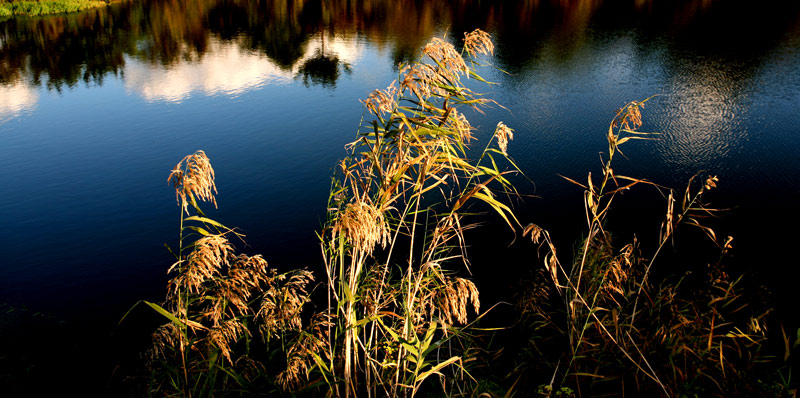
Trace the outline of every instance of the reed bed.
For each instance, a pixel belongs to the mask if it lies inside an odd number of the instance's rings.
[[[628,103],[614,116],[607,133],[608,148],[597,179],[590,174],[585,182],[566,178],[583,190],[587,234],[569,261],[564,263],[549,232],[537,224],[521,225],[508,203],[517,192],[509,176],[521,173],[508,155],[515,132],[501,121],[474,160],[466,156],[475,132],[466,115],[493,102],[467,88],[461,79],[481,81],[479,57],[494,52],[492,43],[485,31],[466,33],[462,52],[445,39],[435,38],[422,50],[422,61],[399,67],[398,78],[385,89],[372,92],[363,102],[366,110],[355,141],[347,145],[348,155],[334,169],[325,222],[318,234],[324,267],[321,277],[301,268],[280,274],[259,255],[237,254],[236,243],[244,236],[205,215],[199,203],[217,204],[214,169],[203,150],[183,158],[168,176],[179,206],[179,231],[164,302],[140,302],[163,316],[165,323],[155,331],[148,356],[148,392],[160,396],[281,395],[294,396],[507,396],[682,395],[791,394],[791,382],[768,374],[774,363],[764,352],[768,313],[751,306],[738,278],[726,274],[722,259],[732,247],[732,237],[719,237],[703,220],[718,212],[703,202],[703,194],[721,182],[714,176],[695,176],[681,195],[649,181],[618,174],[611,166],[621,144],[653,136],[639,132],[645,101]],[[529,240],[540,270],[516,295],[521,321],[511,328],[476,327],[488,312],[470,272],[465,232],[489,215]],[[652,187],[666,199],[666,213],[653,254],[645,258],[638,240],[620,244],[606,228],[612,203],[620,193],[641,186]],[[662,250],[672,244],[679,228],[692,227],[702,231],[719,250],[720,257],[696,275],[653,280],[650,272],[661,265]],[[526,335],[518,350],[497,350],[493,339],[506,333]],[[492,361],[513,361],[516,365],[508,375],[492,374]],[[322,299],[309,306],[316,286]]]
[[[724,261],[733,244],[733,236],[719,236],[705,222],[721,211],[704,204],[703,195],[718,186],[719,179],[712,175],[694,175],[681,194],[646,180],[619,175],[612,167],[612,161],[620,146],[631,140],[653,138],[652,134],[638,132],[646,100],[629,103],[619,110],[610,124],[607,135],[608,151],[602,159],[600,178],[596,180],[590,172],[585,183],[564,177],[583,190],[587,234],[566,267],[560,260],[548,231],[531,224],[522,233],[529,236],[543,260],[543,268],[518,295],[517,305],[523,316],[522,326],[530,335],[513,377],[540,372],[539,382],[526,388],[543,396],[594,396],[599,395],[670,396],[794,396],[796,390],[790,387],[790,368],[785,361],[790,355],[788,339],[783,362],[766,352],[768,309],[742,284],[743,276],[733,277],[726,272]],[[637,186],[652,186],[665,200],[665,211],[657,241],[646,246],[653,249],[646,257],[637,238],[621,243],[605,228],[615,197]],[[654,267],[681,269],[674,257],[662,259],[666,247],[675,252],[676,233],[681,228],[695,228],[719,251],[716,258],[704,259],[698,255],[690,255],[694,260],[707,261],[703,266],[653,281],[650,277]],[[553,376],[543,378],[541,372]]]
[[[474,72],[475,59],[465,60],[449,42],[436,38],[422,50],[427,61],[401,67],[398,79],[385,90],[376,90],[364,102],[372,118],[362,123],[358,139],[349,145],[350,155],[339,165],[330,196],[328,221],[320,234],[326,268],[329,316],[336,321],[328,343],[331,360],[318,365],[337,396],[415,396],[429,379],[457,381],[465,386],[472,382],[465,359],[469,314],[481,314],[479,293],[473,281],[458,275],[458,268],[468,272],[464,231],[472,225],[464,223],[469,202],[483,202],[513,228],[518,223],[510,208],[499,199],[516,191],[505,176],[515,171],[505,152],[512,130],[501,123],[477,160],[468,160],[465,146],[473,139],[472,128],[461,108],[479,108],[490,102],[463,86],[461,78],[483,79]],[[490,54],[494,47],[485,32],[477,31],[465,35],[464,51],[469,55]],[[500,170],[498,160],[502,160],[513,169]]]

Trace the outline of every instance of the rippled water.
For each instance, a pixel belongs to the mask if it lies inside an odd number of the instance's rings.
[[[700,169],[719,176],[722,186],[711,198],[732,211],[722,227],[736,238],[734,259],[760,274],[780,298],[788,296],[791,283],[782,277],[796,264],[791,233],[782,232],[799,224],[796,202],[800,197],[800,15],[797,4],[761,9],[751,2],[721,1],[550,2],[546,1],[472,2],[359,1],[353,2],[158,1],[143,0],[74,15],[0,20],[0,252],[0,302],[52,314],[69,322],[91,321],[106,331],[137,298],[160,298],[170,258],[162,244],[176,240],[178,209],[165,177],[182,156],[204,148],[217,170],[220,209],[210,215],[247,233],[248,253],[262,253],[275,267],[318,266],[320,262],[314,232],[323,218],[332,167],[353,137],[363,110],[358,100],[395,79],[398,63],[416,58],[420,47],[436,34],[454,40],[476,27],[491,31],[498,46],[494,66],[481,71],[498,86],[473,86],[504,105],[470,117],[482,139],[500,119],[517,130],[509,152],[535,184],[520,184],[521,193],[540,196],[516,205],[523,219],[563,232],[568,243],[580,236],[581,193],[557,175],[580,179],[599,166],[598,153],[606,148],[604,133],[615,110],[628,101],[655,96],[646,106],[644,130],[660,133],[658,140],[630,144],[614,169],[678,188]],[[626,203],[635,210],[618,215],[621,232],[660,209],[658,202],[638,203],[635,197]],[[503,271],[519,276],[530,264],[518,258],[509,260]],[[509,281],[489,271],[483,285],[501,291]]]

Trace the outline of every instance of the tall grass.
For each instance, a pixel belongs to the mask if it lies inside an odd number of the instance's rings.
[[[373,92],[364,102],[372,119],[362,123],[358,139],[349,145],[349,156],[338,165],[329,200],[327,221],[319,235],[326,271],[327,309],[314,314],[304,313],[313,276],[302,269],[279,275],[259,256],[237,255],[229,237],[242,235],[205,216],[198,203],[202,200],[216,205],[214,171],[202,150],[181,160],[167,179],[174,186],[180,210],[179,238],[164,303],[142,302],[169,320],[154,333],[150,355],[154,393],[201,397],[251,387],[257,383],[288,392],[327,390],[338,396],[380,395],[413,396],[435,380],[467,386],[471,382],[464,345],[470,338],[466,332],[473,314],[481,314],[479,292],[468,276],[464,231],[472,226],[464,222],[471,202],[483,202],[513,228],[518,222],[500,196],[516,192],[505,176],[516,168],[506,160],[507,171],[501,169],[513,131],[500,122],[477,160],[471,161],[466,156],[467,144],[474,138],[463,108],[478,109],[489,102],[462,85],[462,78],[484,80],[472,70],[477,64],[472,57],[494,51],[487,33],[476,31],[466,35],[464,49],[471,58],[468,62],[449,42],[436,38],[422,51],[427,61],[404,66],[390,88]],[[252,352],[257,344],[262,352]]]
[[[485,82],[476,72],[478,56],[494,52],[488,33],[475,31],[465,35],[463,53],[443,39],[434,39],[422,50],[423,61],[401,66],[397,80],[363,100],[366,111],[355,141],[348,145],[348,156],[336,166],[327,207],[327,219],[318,235],[325,273],[319,286],[325,301],[310,309],[314,276],[303,269],[278,274],[260,255],[236,254],[235,243],[243,235],[206,216],[199,203],[217,204],[214,170],[203,151],[184,157],[168,175],[179,205],[179,232],[165,300],[160,304],[142,301],[166,320],[153,335],[153,346],[148,355],[152,395],[197,396],[268,394],[344,396],[415,396],[426,393],[450,396],[510,396],[515,395],[568,396],[613,393],[672,396],[788,393],[790,384],[765,375],[766,313],[750,306],[739,278],[731,278],[722,267],[722,258],[732,247],[732,237],[721,238],[702,221],[718,211],[705,205],[702,196],[720,181],[712,175],[692,178],[682,195],[644,179],[620,175],[611,164],[625,142],[653,137],[638,130],[642,124],[641,110],[648,100],[626,104],[614,117],[606,134],[608,146],[599,175],[582,182],[566,178],[583,190],[587,234],[569,263],[564,264],[548,231],[535,224],[522,228],[505,198],[517,193],[508,174],[521,173],[507,154],[514,130],[499,122],[481,151],[472,160],[466,152],[475,135],[466,114],[493,102],[466,87],[462,78]],[[544,260],[537,279],[519,294],[518,304],[528,339],[516,354],[490,353],[490,336],[474,326],[487,313],[470,273],[465,234],[488,211],[533,242]],[[638,186],[651,186],[666,199],[666,213],[652,253],[646,258],[637,239],[621,245],[605,227],[617,195]],[[668,278],[654,283],[651,270],[662,265],[663,250],[673,244],[679,226],[699,228],[720,251],[720,257],[694,276]],[[518,362],[507,380],[497,380],[484,360],[488,356],[497,362],[511,355]]]
[[[177,261],[168,270],[172,277],[167,284],[167,296],[163,303],[142,302],[164,317],[166,322],[153,333],[153,348],[148,353],[148,367],[151,372],[150,391],[156,395],[207,396],[250,390],[258,386],[274,384],[271,380],[261,380],[268,374],[280,380],[283,374],[269,374],[265,369],[266,352],[287,354],[277,343],[308,340],[300,315],[309,298],[308,287],[314,278],[308,270],[298,270],[282,273],[270,268],[260,255],[237,254],[228,237],[242,238],[241,234],[207,217],[198,204],[202,201],[211,202],[216,206],[214,172],[209,160],[202,150],[182,158],[167,178],[175,189],[180,215],[178,243],[174,249],[167,246]],[[261,346],[261,352],[253,350],[253,346]],[[293,370],[290,360],[288,372]]]
[[[500,123],[479,158],[472,163],[466,156],[466,145],[473,139],[472,128],[461,108],[477,108],[490,102],[463,86],[461,78],[483,79],[471,69],[477,63],[465,61],[450,43],[436,38],[422,50],[427,61],[402,67],[398,79],[385,90],[376,90],[364,101],[372,119],[363,122],[358,140],[350,144],[350,155],[339,165],[330,196],[328,220],[320,236],[327,273],[328,314],[336,322],[328,341],[331,361],[317,363],[336,395],[415,396],[427,379],[435,377],[443,381],[445,373],[468,384],[463,345],[470,338],[463,331],[470,311],[480,314],[479,293],[474,283],[457,272],[459,267],[468,272],[464,238],[466,205],[474,200],[486,204],[512,227],[518,223],[510,209],[497,196],[515,192],[497,161],[506,158],[507,143],[512,136],[511,129]],[[494,51],[486,32],[476,31],[465,36],[465,52],[471,56]]]
[[[681,194],[646,180],[619,175],[611,166],[620,146],[631,140],[653,138],[637,130],[642,124],[641,111],[647,100],[629,103],[616,113],[607,133],[608,151],[603,160],[599,180],[590,173],[585,183],[566,178],[583,189],[587,233],[569,266],[562,265],[548,232],[532,224],[525,231],[544,251],[544,269],[517,301],[531,334],[526,353],[519,357],[523,367],[532,366],[536,356],[553,377],[538,387],[543,395],[594,395],[604,393],[671,396],[749,396],[770,393],[789,394],[788,386],[766,373],[778,367],[764,366],[772,358],[764,353],[767,311],[745,294],[741,277],[731,277],[724,270],[724,257],[732,248],[733,237],[719,237],[703,221],[719,211],[704,204],[703,195],[716,187],[719,180],[716,176],[692,177]],[[666,210],[658,238],[649,257],[642,254],[641,244],[637,239],[621,244],[605,228],[615,197],[638,185],[654,187],[664,196]],[[699,229],[719,251],[719,257],[710,260],[707,267],[682,275],[671,275],[656,283],[649,278],[654,267],[670,267],[673,260],[661,259],[664,249],[674,243],[676,231],[683,226]]]

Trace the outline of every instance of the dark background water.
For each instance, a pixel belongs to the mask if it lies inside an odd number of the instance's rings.
[[[142,0],[72,15],[0,20],[0,297],[4,343],[0,374],[13,385],[53,375],[76,359],[85,378],[66,371],[57,378],[67,390],[78,387],[88,391],[111,378],[118,346],[141,343],[139,332],[115,328],[120,316],[138,299],[160,300],[171,257],[162,244],[177,240],[178,207],[165,178],[178,159],[198,149],[206,150],[217,172],[219,209],[209,215],[247,234],[245,252],[262,254],[276,268],[321,266],[315,232],[323,218],[333,164],[345,155],[344,145],[353,140],[363,111],[359,100],[396,79],[398,63],[413,60],[430,37],[446,35],[453,42],[477,27],[491,32],[498,48],[489,68],[478,71],[498,86],[470,85],[503,105],[469,117],[484,141],[499,120],[517,130],[508,152],[535,184],[520,180],[520,192],[538,197],[515,202],[520,219],[550,228],[567,253],[582,231],[581,191],[557,174],[581,180],[599,167],[598,153],[606,149],[604,134],[616,108],[658,94],[645,108],[643,130],[662,133],[658,140],[628,144],[614,168],[621,174],[642,177],[679,189],[699,170],[720,176],[720,188],[710,195],[711,204],[733,209],[718,224],[720,234],[735,236],[732,263],[769,291],[782,319],[792,326],[797,324],[792,275],[798,264],[794,252],[800,194],[800,4],[791,1],[764,5],[741,1],[292,1]],[[536,265],[531,255],[512,250],[498,254],[495,244],[508,245],[512,232],[473,235],[473,272],[490,300],[508,299],[502,292]],[[664,201],[655,193],[627,196],[612,225],[622,238],[656,236]],[[42,348],[37,355],[25,345],[33,339]]]

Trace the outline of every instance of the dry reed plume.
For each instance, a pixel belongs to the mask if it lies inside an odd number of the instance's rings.
[[[308,286],[314,279],[307,270],[295,270],[283,274],[268,268],[267,262],[259,255],[251,256],[236,253],[227,235],[241,235],[204,215],[196,200],[211,201],[216,207],[214,173],[210,162],[204,152],[198,151],[186,157],[172,170],[168,179],[174,186],[180,207],[181,219],[178,250],[173,251],[177,260],[167,271],[174,276],[168,281],[166,301],[162,304],[143,302],[170,321],[154,332],[149,364],[154,375],[152,389],[156,394],[178,394],[186,396],[209,396],[258,381],[268,368],[260,361],[270,356],[250,352],[250,340],[259,335],[264,345],[276,351],[284,351],[271,343],[276,340],[291,349],[286,352],[288,369],[276,373],[279,384],[289,387],[287,375],[297,368],[308,369],[308,361],[299,365],[297,358],[308,358],[312,355],[326,356],[318,326],[326,323],[316,320],[311,326],[316,334],[316,344],[309,344],[308,332],[304,330],[301,314],[309,299]]]
[[[732,393],[750,395],[759,390],[746,372],[765,359],[760,351],[765,339],[760,319],[765,317],[744,300],[739,280],[730,280],[718,264],[710,264],[708,276],[691,283],[703,283],[704,288],[698,292],[687,288],[689,276],[654,286],[648,279],[665,246],[674,240],[677,228],[682,225],[698,228],[725,254],[730,248],[731,237],[719,241],[713,229],[700,222],[718,211],[705,205],[701,196],[720,181],[717,177],[709,175],[701,185],[692,178],[678,201],[671,189],[664,196],[668,205],[655,249],[649,260],[641,255],[640,242],[635,238],[618,251],[614,250],[615,241],[605,227],[611,205],[617,195],[637,185],[653,186],[661,193],[665,188],[645,180],[617,174],[611,166],[614,155],[622,144],[633,139],[649,139],[648,135],[637,130],[643,125],[641,111],[646,101],[628,103],[619,110],[610,124],[607,136],[609,150],[602,159],[602,175],[598,182],[590,173],[585,185],[573,179],[568,180],[584,189],[584,203],[588,233],[569,268],[562,267],[548,232],[531,223],[524,231],[535,244],[542,240],[545,251],[543,273],[550,274],[551,283],[547,284],[541,276],[521,297],[517,307],[525,311],[530,327],[536,331],[529,343],[538,356],[551,354],[550,371],[553,375],[544,389],[552,392],[560,388],[563,394],[593,395],[609,392],[640,395],[684,396],[702,392],[707,395],[724,396]],[[567,336],[562,350],[552,348],[552,336]],[[560,307],[553,304],[557,296]],[[554,331],[549,337],[545,329]]]
[[[426,386],[448,395],[500,396],[475,377],[479,355],[486,355],[473,324],[482,317],[479,289],[469,276],[465,230],[475,227],[473,206],[490,210],[514,230],[522,225],[502,198],[517,194],[508,174],[519,172],[507,153],[515,132],[500,121],[477,160],[466,157],[474,130],[462,108],[474,109],[491,102],[463,86],[460,78],[467,76],[483,81],[472,69],[475,57],[495,51],[488,33],[478,30],[464,35],[465,58],[447,40],[435,38],[421,50],[427,61],[399,67],[398,79],[383,90],[374,90],[363,103],[369,114],[336,171],[328,201],[328,217],[319,235],[325,268],[327,306],[313,314],[308,310],[314,278],[311,272],[299,269],[284,273],[275,270],[259,255],[238,254],[228,237],[242,235],[205,216],[197,201],[216,203],[214,169],[203,150],[182,158],[167,178],[175,189],[181,217],[178,244],[163,304],[145,303],[169,321],[153,332],[149,361],[153,395],[211,396],[246,391],[324,394],[328,396],[415,396]],[[715,263],[704,270],[706,292],[688,292],[683,280],[654,284],[649,277],[664,247],[675,242],[676,229],[683,225],[699,228],[726,254],[732,249],[732,238],[721,239],[703,222],[718,211],[703,204],[702,195],[720,182],[716,175],[690,181],[682,195],[645,180],[617,174],[611,166],[614,155],[630,140],[651,138],[638,130],[643,124],[641,110],[648,100],[626,104],[612,119],[607,135],[608,152],[601,156],[601,173],[582,182],[566,178],[583,189],[587,233],[571,262],[562,263],[549,231],[533,223],[521,229],[543,261],[530,288],[522,292],[516,304],[530,330],[529,346],[519,352],[527,356],[508,376],[515,379],[504,395],[532,392],[545,396],[589,395],[610,392],[659,395],[752,393],[748,372],[764,359],[760,349],[766,338],[766,316],[748,308],[738,279],[733,279]],[[653,254],[645,259],[637,237],[620,248],[605,226],[615,197],[637,185],[653,186],[666,200],[666,211]],[[550,380],[544,384],[522,387],[546,372]],[[490,356],[501,358],[502,349]]]
[[[383,247],[385,247],[390,237],[388,228],[382,211],[374,206],[364,201],[357,201],[352,203],[348,203],[334,226],[332,231],[334,239],[342,238],[355,248],[358,251],[363,252],[367,255],[371,254],[375,246],[379,244]]]
[[[329,220],[321,236],[326,265],[330,317],[335,320],[335,333],[329,335],[329,350],[342,358],[341,362],[331,359],[318,366],[335,395],[415,395],[430,376],[444,377],[445,369],[462,367],[465,353],[455,349],[458,344],[443,345],[452,339],[463,339],[467,335],[457,332],[459,325],[469,325],[468,308],[480,311],[479,293],[473,282],[442,269],[443,264],[460,263],[466,267],[465,246],[461,213],[469,201],[484,202],[512,226],[516,219],[508,206],[499,201],[497,195],[516,192],[506,178],[508,171],[499,170],[494,156],[506,157],[511,130],[503,125],[496,137],[499,149],[487,146],[477,162],[471,162],[465,157],[466,144],[473,140],[473,128],[460,107],[474,108],[489,101],[477,96],[461,84],[461,76],[476,76],[453,45],[443,39],[435,38],[422,49],[428,61],[401,66],[397,83],[384,90],[375,90],[363,103],[375,119],[363,124],[358,140],[348,145],[350,156],[342,163],[329,198]],[[466,35],[465,49],[469,55],[494,51],[488,34],[477,31]]]
[[[503,123],[499,122],[496,128],[495,135],[498,141],[498,145],[502,153],[507,155],[507,149],[509,141],[513,140],[513,130],[511,129]]]
[[[200,150],[191,155],[188,155],[181,160],[171,172],[167,179],[168,183],[172,183],[176,191],[176,199],[188,216],[188,205],[198,199],[212,202],[216,208],[217,204],[214,195],[217,191],[214,180],[215,175],[209,160],[204,151]]]
[[[465,33],[464,44],[464,48],[473,58],[479,54],[486,54],[490,55],[494,53],[494,46],[490,36],[488,33],[478,29],[469,33]]]

